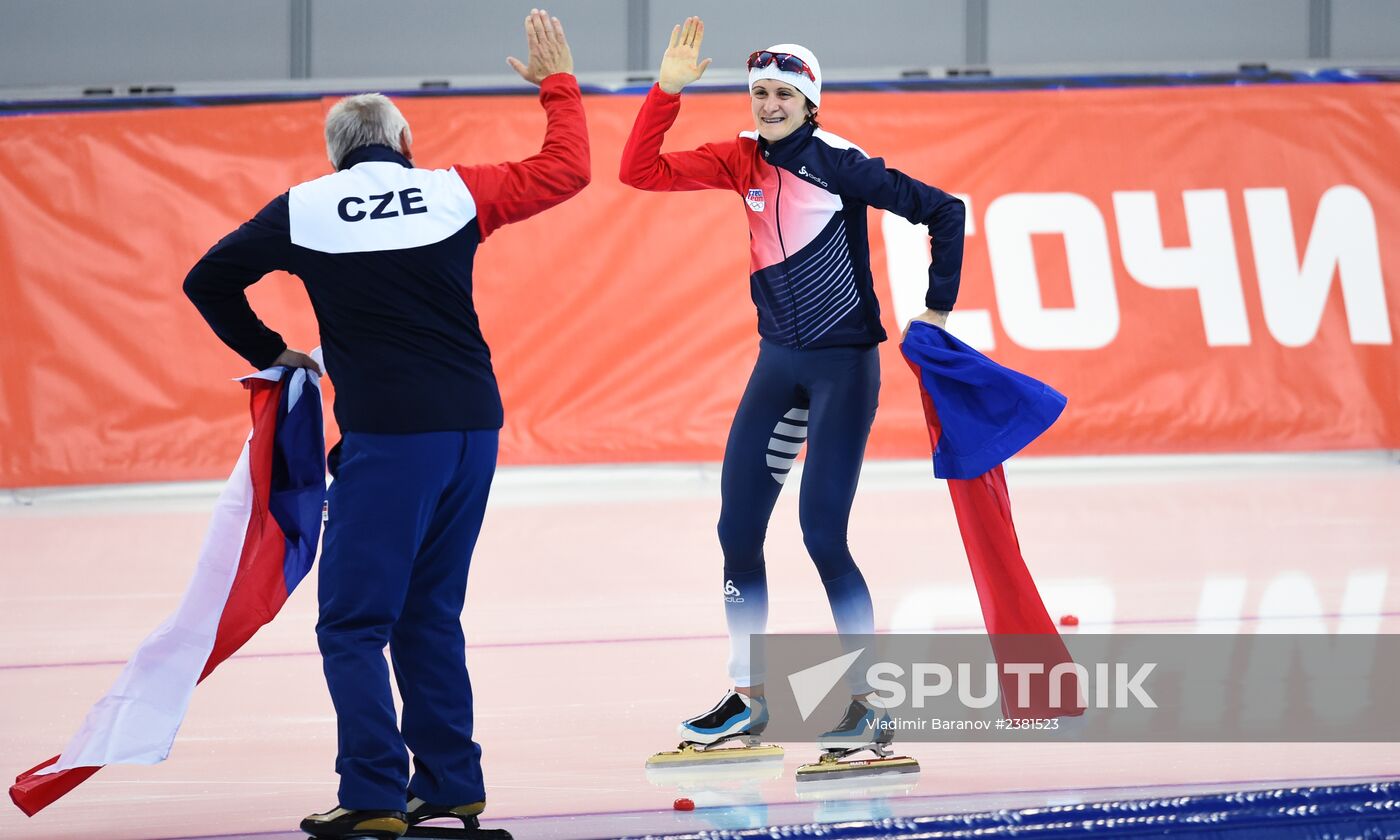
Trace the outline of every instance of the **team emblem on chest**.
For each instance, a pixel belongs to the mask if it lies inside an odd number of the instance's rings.
[[[755,212],[761,212],[766,208],[763,189],[757,188],[748,190],[745,200],[749,208]]]

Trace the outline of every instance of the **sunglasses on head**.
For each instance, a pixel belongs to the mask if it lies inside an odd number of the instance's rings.
[[[789,53],[773,52],[764,50],[754,52],[749,56],[747,64],[748,69],[764,68],[775,62],[780,71],[806,75],[810,79],[815,82],[815,74],[806,62],[797,56]]]

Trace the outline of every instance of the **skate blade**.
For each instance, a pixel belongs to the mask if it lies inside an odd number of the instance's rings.
[[[849,800],[868,801],[910,795],[918,785],[919,774],[916,772],[875,776],[807,779],[795,788],[798,801],[845,801]]]
[[[854,760],[826,760],[800,766],[796,772],[796,779],[799,784],[803,784],[879,776],[919,774],[920,770],[917,760],[903,756],[891,756],[882,758]]]
[[[703,750],[691,745],[684,745],[680,749],[657,753],[648,758],[645,765],[647,769],[657,770],[667,768],[718,766],[728,764],[778,760],[784,757],[784,748],[774,745],[765,744],[754,747],[725,747]]]
[[[719,789],[739,788],[781,778],[784,768],[784,763],[781,757],[720,763],[647,765],[644,770],[645,779],[651,784],[660,787]]]
[[[443,825],[420,824],[414,826],[410,826],[402,836],[410,838],[452,838],[456,840],[513,840],[512,834],[503,829],[490,829],[458,827]]]

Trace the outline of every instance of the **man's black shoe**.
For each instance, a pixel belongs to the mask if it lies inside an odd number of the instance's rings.
[[[313,837],[334,840],[341,838],[373,838],[377,840],[397,840],[409,829],[405,812],[389,810],[350,810],[338,807],[328,812],[310,815],[301,822],[300,829]]]

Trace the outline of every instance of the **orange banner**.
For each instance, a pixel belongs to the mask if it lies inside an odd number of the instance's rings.
[[[1400,180],[1400,86],[1289,85],[1285,86],[954,93],[827,92],[823,125],[915,177],[966,197],[970,211],[962,296],[950,330],[1002,363],[1042,379],[1069,396],[1067,413],[1030,452],[1044,454],[1400,448]],[[212,478],[225,474],[248,425],[230,378],[245,373],[243,362],[215,339],[179,291],[185,273],[206,248],[292,184],[327,172],[320,125],[326,102],[14,116],[0,119],[0,487]],[[588,96],[595,181],[583,194],[546,214],[495,233],[478,253],[476,299],[507,405],[501,460],[510,464],[717,460],[757,348],[742,200],[722,192],[649,195],[617,183],[618,157],[640,100],[633,96]],[[404,98],[420,166],[513,159],[538,149],[544,115],[532,97]],[[904,221],[871,211],[873,269],[891,335],[922,305],[927,239]],[[891,341],[884,349],[886,388],[869,449],[873,457],[926,457],[920,406]],[[666,148],[688,148],[750,127],[743,93],[689,94]],[[318,344],[311,309],[296,279],[273,275],[252,289],[253,307],[297,348]]]

